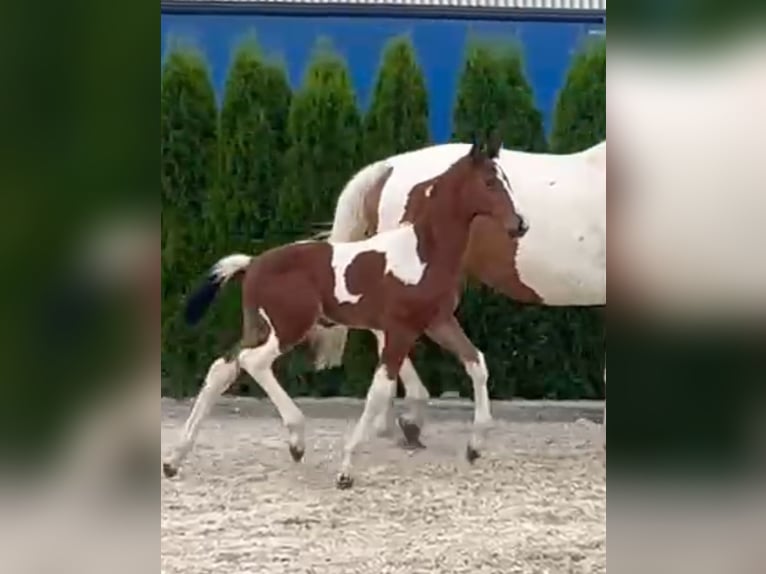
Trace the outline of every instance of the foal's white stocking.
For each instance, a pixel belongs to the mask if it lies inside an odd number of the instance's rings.
[[[393,432],[395,424],[393,404],[396,393],[396,384],[391,386],[385,405],[379,414],[373,420],[372,425],[378,437],[391,436]],[[380,331],[372,331],[376,338],[378,357],[380,359],[384,343],[384,334]]]
[[[395,388],[396,378],[389,378],[386,367],[382,365],[377,368],[372,383],[368,393],[363,413],[356,425],[350,439],[346,444],[340,473],[337,480],[337,487],[342,488],[352,487],[353,479],[351,475],[352,457],[355,450],[366,438],[375,418],[381,414],[391,394],[391,387]]]
[[[282,387],[274,375],[271,367],[275,359],[280,356],[279,345],[274,333],[263,345],[256,348],[242,350],[239,355],[240,364],[262,388],[277,409],[289,434],[289,448],[291,455],[295,461],[301,460],[305,451],[305,418],[302,412]]]
[[[166,476],[171,477],[177,473],[180,464],[192,448],[202,422],[208,414],[214,403],[237,378],[239,370],[236,360],[228,361],[220,357],[210,367],[203,386],[196,400],[191,413],[186,422],[181,440],[163,465],[163,470]]]
[[[464,366],[473,383],[475,410],[473,429],[471,438],[469,442],[467,456],[471,463],[478,457],[493,421],[491,414],[487,383],[489,375],[484,356],[481,352],[477,350],[478,361],[465,362]]]

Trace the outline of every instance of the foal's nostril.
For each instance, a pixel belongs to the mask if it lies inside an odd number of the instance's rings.
[[[519,227],[519,235],[520,237],[524,235],[525,235],[529,228],[529,227],[525,219],[521,218],[520,220]]]

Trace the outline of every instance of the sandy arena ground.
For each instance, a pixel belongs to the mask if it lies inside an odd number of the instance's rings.
[[[497,420],[483,457],[471,468],[463,457],[472,417],[465,402],[433,401],[422,438],[428,449],[411,454],[400,449],[392,439],[374,438],[357,452],[354,489],[339,492],[334,485],[344,440],[361,411],[361,402],[349,400],[298,401],[307,417],[307,453],[303,462],[295,465],[288,454],[285,433],[271,406],[259,400],[225,398],[204,424],[195,447],[175,480],[162,479],[161,512],[161,566],[163,574],[229,573],[376,574],[464,573],[469,574],[594,574],[606,572],[605,528],[606,508],[605,459],[601,436],[601,404],[521,403],[492,403]],[[162,399],[162,452],[176,441],[191,404]]]

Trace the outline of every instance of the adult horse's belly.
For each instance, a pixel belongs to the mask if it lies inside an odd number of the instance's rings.
[[[606,227],[604,178],[587,170],[577,170],[582,174],[567,180],[565,174],[551,186],[519,186],[519,205],[530,223],[529,232],[520,240],[516,256],[516,266],[520,280],[538,294],[544,304],[554,306],[575,306],[602,305],[606,303]],[[556,186],[562,186],[557,192]]]
[[[496,258],[498,265],[513,266],[514,273],[506,275],[508,280],[524,286],[524,293],[534,292],[537,302],[551,306],[578,306],[601,305],[606,304],[606,142],[579,152],[567,155],[539,154],[504,151],[501,160],[513,186],[516,209],[529,221],[529,230],[512,251],[512,256],[502,255]],[[529,298],[515,296],[516,291],[497,284],[491,285],[524,302]],[[485,263],[485,272],[490,276],[497,273],[488,268],[492,262]]]
[[[606,270],[605,231],[597,228],[561,230],[548,227],[539,231],[535,236],[526,237],[520,242],[516,257],[516,264],[520,280],[537,294],[544,304],[552,306],[577,306],[602,305],[606,303]]]

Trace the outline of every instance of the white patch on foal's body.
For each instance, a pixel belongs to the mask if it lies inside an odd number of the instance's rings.
[[[362,295],[353,294],[349,292],[346,280],[346,271],[358,255],[367,252],[375,252],[383,254],[385,259],[385,274],[390,273],[405,285],[417,285],[422,278],[427,265],[421,260],[417,250],[418,240],[413,225],[403,225],[398,228],[384,233],[378,234],[368,239],[355,242],[329,243],[332,249],[332,256],[331,265],[334,271],[335,283],[335,297],[339,303],[357,303]]]
[[[499,162],[501,178],[506,186],[510,184],[516,209],[529,224],[529,231],[519,242],[516,265],[522,281],[540,295],[546,305],[604,305],[606,297],[606,141],[578,153],[561,155],[501,150]],[[420,182],[437,176],[469,151],[469,144],[452,143],[427,147],[395,156],[386,160],[394,169],[382,191],[378,209],[378,232],[396,228],[404,215],[410,190]]]

